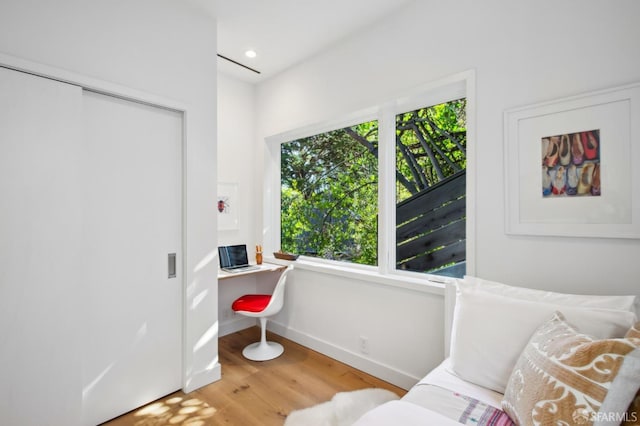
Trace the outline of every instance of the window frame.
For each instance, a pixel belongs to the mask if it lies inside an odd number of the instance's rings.
[[[475,71],[470,70],[415,88],[390,101],[381,102],[369,108],[347,114],[339,119],[328,120],[271,136],[265,138],[263,211],[264,215],[263,238],[267,254],[280,248],[280,211],[281,205],[280,146],[284,143],[373,120],[378,120],[378,265],[372,266],[305,256],[300,256],[298,263],[310,266],[314,270],[323,270],[341,275],[355,275],[363,278],[373,275],[390,278],[390,282],[403,279],[417,283],[441,283],[452,282],[453,278],[437,275],[396,269],[395,181],[395,123],[396,115],[409,111],[422,108],[465,97],[467,101],[467,187],[466,208],[467,212],[466,231],[466,275],[475,275],[475,93]]]

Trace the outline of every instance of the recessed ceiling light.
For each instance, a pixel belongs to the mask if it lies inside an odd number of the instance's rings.
[[[257,54],[254,50],[247,50],[244,55],[250,58],[254,58],[258,55]]]

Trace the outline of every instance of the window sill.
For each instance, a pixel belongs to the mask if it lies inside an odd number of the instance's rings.
[[[264,260],[269,263],[281,265],[292,265],[297,269],[307,270],[320,273],[335,275],[342,277],[359,280],[380,285],[386,285],[420,292],[440,295],[444,295],[446,283],[454,279],[447,277],[437,277],[438,281],[431,279],[426,276],[422,277],[417,273],[409,273],[401,271],[395,272],[391,274],[381,274],[377,268],[372,268],[338,264],[338,262],[324,262],[302,257],[295,261],[290,261],[278,259],[272,256],[267,256]]]

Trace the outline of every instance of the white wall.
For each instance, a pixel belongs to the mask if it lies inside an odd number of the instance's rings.
[[[294,263],[294,270],[288,279],[284,309],[269,322],[269,329],[292,340],[402,387],[407,389],[442,360],[444,351],[444,306],[441,294],[413,290],[370,281],[365,278],[357,279],[305,269],[302,265]],[[366,341],[363,348],[361,338]]]
[[[184,369],[185,373],[185,389],[190,390],[219,378],[220,372],[217,356],[217,273],[215,251],[217,240],[214,195],[216,191],[216,33],[215,20],[187,2],[167,0],[150,0],[95,2],[79,0],[3,0],[0,4],[0,53],[17,57],[173,100],[187,106],[186,189],[185,281],[186,295],[184,316],[186,324]],[[31,377],[29,365],[4,366],[24,370],[24,379],[37,386],[40,381],[55,381],[56,375],[66,373],[51,368],[51,377]],[[61,390],[58,394],[51,394],[50,404],[71,400],[77,405],[78,395]],[[29,407],[24,410],[46,410],[46,407]]]
[[[240,244],[247,244],[250,260],[254,260],[256,244],[263,244],[255,235],[259,235],[257,219],[262,213],[250,202],[261,193],[261,187],[256,187],[256,166],[254,142],[255,138],[255,115],[254,86],[227,76],[218,72],[218,156],[219,160],[217,174],[219,182],[234,183],[238,185],[238,198],[232,201],[231,208],[235,209],[238,214],[238,229],[232,230],[220,230],[218,236],[219,245]]]
[[[597,0],[530,1],[490,0],[486,1],[460,0],[445,2],[423,0],[410,3],[406,8],[327,51],[259,85],[256,94],[257,135],[255,145],[258,164],[262,164],[265,137],[344,115],[398,95],[406,90],[464,70],[475,69],[477,93],[476,176],[469,176],[477,185],[475,213],[477,229],[475,237],[475,275],[529,287],[579,293],[638,294],[640,246],[636,240],[507,236],[504,232],[503,113],[505,109],[634,82],[640,80],[640,56],[636,53],[640,32],[636,19],[640,14],[640,2],[632,0],[601,1]],[[285,309],[274,326],[286,335],[320,348],[334,348],[339,358],[348,359],[358,352],[357,336],[364,333],[380,342],[372,345],[370,354],[353,362],[374,372],[385,371],[391,376],[419,377],[436,363],[441,352],[442,301],[417,292],[401,291],[311,271],[295,271]],[[256,196],[255,207],[259,211],[264,201]],[[381,326],[379,318],[385,318],[388,323]]]
[[[230,200],[230,208],[235,209],[238,215],[238,229],[218,231],[218,245],[247,244],[248,254],[250,262],[255,261],[255,244],[261,244],[258,220],[262,213],[252,201],[261,194],[260,177],[256,172],[256,163],[254,142],[255,138],[255,87],[250,84],[218,72],[218,167],[217,172],[218,182],[238,184],[238,197],[234,200]],[[254,325],[257,320],[234,314],[231,309],[232,302],[241,295],[256,292],[256,276],[244,276],[219,281],[218,303],[219,321],[219,334],[222,336]]]

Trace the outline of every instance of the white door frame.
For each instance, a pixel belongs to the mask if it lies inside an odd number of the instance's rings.
[[[146,92],[79,74],[47,65],[0,53],[0,66],[29,74],[78,86],[86,90],[152,106],[172,110],[182,114],[183,121],[182,142],[181,187],[181,236],[180,247],[182,254],[180,261],[181,266],[177,269],[181,271],[182,289],[182,299],[181,303],[182,317],[181,332],[182,348],[181,352],[182,388],[186,393],[203,384],[200,377],[195,379],[189,377],[193,366],[188,364],[192,357],[187,356],[187,347],[186,343],[188,314],[187,299],[187,271],[185,262],[187,230],[186,225],[186,182],[187,170],[186,151],[187,145],[188,107],[184,103]],[[212,377],[220,376],[218,365]],[[217,361],[217,354],[213,354]]]

